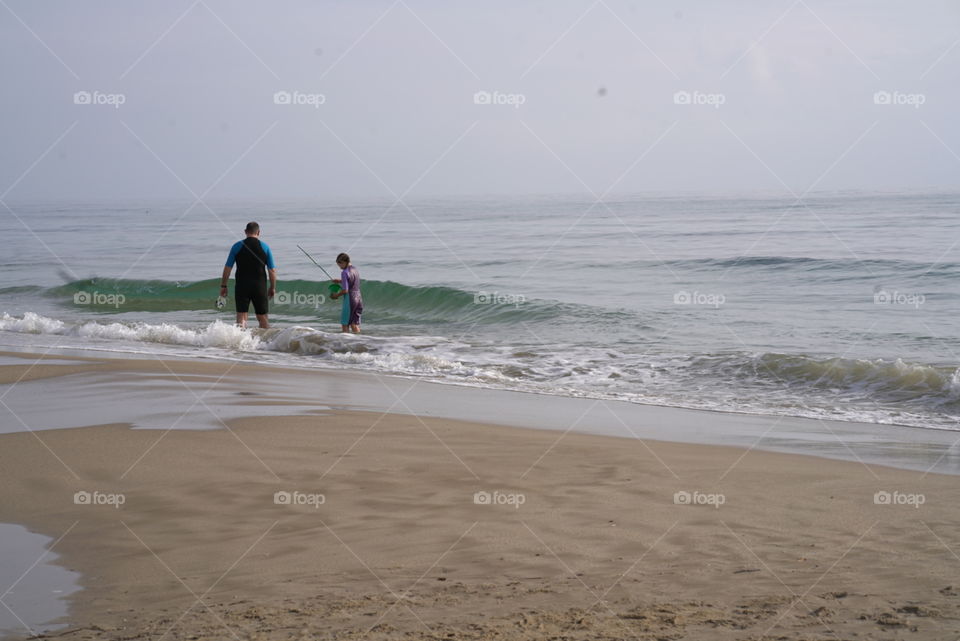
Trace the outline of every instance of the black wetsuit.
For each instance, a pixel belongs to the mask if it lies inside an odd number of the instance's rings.
[[[248,237],[236,243],[231,249],[226,265],[231,268],[235,262],[237,267],[235,285],[236,312],[241,313],[247,313],[252,302],[256,314],[265,316],[268,312],[267,279],[266,269],[275,269],[271,251],[267,245],[254,237]]]

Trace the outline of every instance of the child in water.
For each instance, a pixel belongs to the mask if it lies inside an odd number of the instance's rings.
[[[341,314],[342,332],[360,333],[360,324],[363,305],[360,287],[361,283],[359,272],[351,263],[349,255],[341,252],[336,259],[337,265],[342,269],[340,281],[332,278],[332,282],[340,285],[341,291],[331,294],[331,298],[336,299],[347,295],[344,307],[349,303],[349,314]]]

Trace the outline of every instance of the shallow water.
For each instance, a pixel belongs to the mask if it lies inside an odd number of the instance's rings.
[[[56,556],[48,549],[53,540],[48,537],[30,532],[20,525],[0,523],[0,633],[38,634],[43,631],[52,631],[65,627],[52,622],[67,615],[67,604],[64,597],[79,589],[79,575],[52,563]]]
[[[14,208],[31,229],[11,229],[14,250],[0,294],[0,346],[45,349],[51,345],[187,357],[216,356],[304,368],[353,369],[405,375],[433,381],[579,397],[738,412],[956,429],[960,412],[960,295],[954,286],[960,277],[960,194],[839,192],[810,195],[806,207],[770,194],[688,195],[668,194],[621,197],[591,210],[592,201],[566,197],[424,199],[410,205],[418,216],[388,210],[390,202],[225,202],[212,204],[220,219],[195,213],[178,221],[189,202],[21,203]],[[258,219],[278,261],[281,286],[270,313],[276,332],[237,331],[230,310],[215,311],[217,277],[229,247],[247,220]],[[337,251],[351,251],[364,281],[365,335],[357,338],[338,335],[339,305],[327,300],[323,275],[295,248],[299,243],[330,268]]]

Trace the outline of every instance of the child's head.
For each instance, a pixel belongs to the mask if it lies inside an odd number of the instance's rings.
[[[350,256],[346,253],[339,253],[336,259],[336,263],[342,268],[344,268],[350,264]]]

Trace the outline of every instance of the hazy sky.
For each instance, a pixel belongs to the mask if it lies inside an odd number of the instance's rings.
[[[960,5],[954,0],[644,1],[435,1],[251,2],[232,0],[101,1],[3,0],[0,4],[0,128],[0,199],[11,201],[42,198],[232,197],[307,198],[522,193],[623,193],[653,190],[791,190],[798,195],[808,189],[960,187]]]

